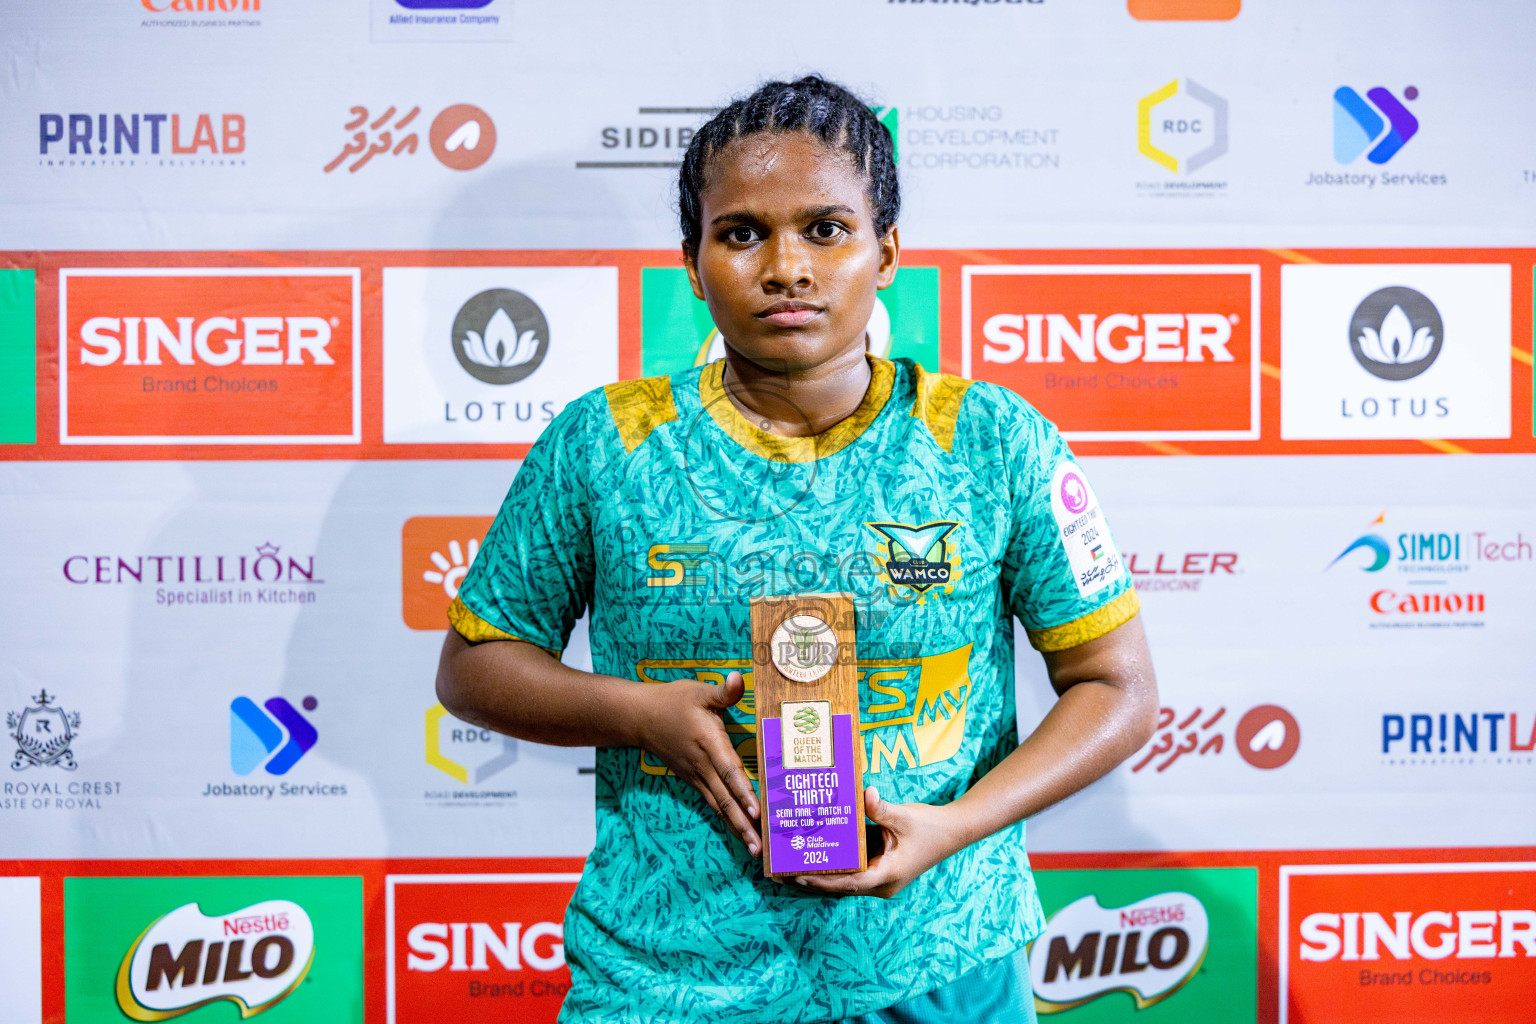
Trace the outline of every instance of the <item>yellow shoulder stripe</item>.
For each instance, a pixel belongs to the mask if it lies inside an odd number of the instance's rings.
[[[657,426],[677,419],[670,380],[664,375],[614,383],[604,387],[612,418],[628,454],[633,452]]]
[[[1031,645],[1042,652],[1060,651],[1081,645],[1104,635],[1123,624],[1139,612],[1140,606],[1136,590],[1133,585],[1118,597],[1099,608],[1079,618],[1060,625],[1027,632]]]
[[[911,415],[922,420],[945,452],[951,450],[958,417],[966,391],[973,382],[953,375],[927,372],[921,365],[916,365],[916,397]]]
[[[466,640],[472,643],[500,640],[533,643],[503,630],[486,621],[469,608],[460,598],[456,597],[448,609],[448,620],[455,630]],[[554,649],[540,647],[556,657],[560,657],[561,652]]]

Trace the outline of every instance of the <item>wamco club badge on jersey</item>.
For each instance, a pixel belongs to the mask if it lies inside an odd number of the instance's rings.
[[[959,552],[948,538],[963,524],[954,520],[938,520],[917,526],[891,522],[871,522],[864,524],[880,537],[875,549],[883,570],[879,577],[886,585],[892,597],[898,597],[904,590],[909,594],[916,594],[919,605],[932,593],[950,594],[961,575]]]

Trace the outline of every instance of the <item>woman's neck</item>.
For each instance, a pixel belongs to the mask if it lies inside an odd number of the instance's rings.
[[[764,368],[726,346],[725,363],[722,384],[729,399],[745,418],[766,432],[788,437],[805,437],[821,434],[856,411],[867,393],[872,375],[867,356],[867,335],[862,337],[826,362],[809,369],[786,372]]]

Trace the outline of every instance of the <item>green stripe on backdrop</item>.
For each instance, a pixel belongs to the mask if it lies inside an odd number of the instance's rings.
[[[0,443],[36,443],[36,351],[35,272],[32,268],[0,270]]]

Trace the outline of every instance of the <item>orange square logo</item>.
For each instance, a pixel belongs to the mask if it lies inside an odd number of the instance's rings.
[[[393,1024],[434,1024],[443,1020],[472,1024],[513,1021],[554,1023],[571,981],[564,953],[563,920],[580,874],[508,874],[500,875],[393,875],[386,878],[388,1020]]]
[[[448,628],[447,611],[494,520],[492,516],[423,516],[408,518],[402,530],[402,613],[405,624],[414,630],[444,630]]]
[[[1258,266],[1040,266],[968,266],[962,270],[963,375],[1011,388],[1031,402],[1071,440],[1233,440],[1259,437]]]
[[[1241,0],[1128,0],[1128,10],[1132,17],[1141,20],[1215,21],[1235,19],[1241,9]]]
[[[361,439],[359,316],[360,272],[356,269],[304,268],[62,269],[59,274],[61,442],[131,444],[358,443]]]
[[[1536,862],[1285,866],[1281,868],[1281,921],[1280,1024],[1325,1021],[1336,1024],[1435,1024],[1445,1021],[1513,1021],[1531,1018],[1531,993],[1536,992]]]

